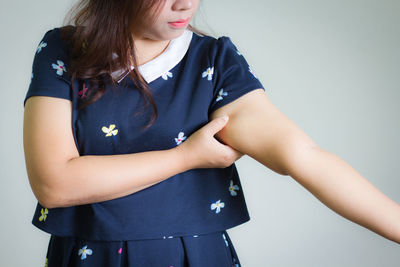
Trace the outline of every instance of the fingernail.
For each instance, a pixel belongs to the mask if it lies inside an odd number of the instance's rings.
[[[226,115],[222,117],[224,118],[223,119],[226,121],[228,121],[229,117]]]

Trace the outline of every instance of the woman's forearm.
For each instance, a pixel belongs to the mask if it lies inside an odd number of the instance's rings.
[[[168,150],[153,151],[149,151],[131,154],[111,155],[87,155],[74,158],[65,163],[63,167],[59,169],[59,173],[55,174],[50,185],[44,186],[47,198],[45,203],[40,203],[49,208],[62,207],[99,202],[114,199],[128,195],[162,181],[174,175],[185,171],[189,169],[184,163],[184,157],[176,147]]]
[[[337,156],[329,152],[318,147],[303,151],[301,155],[297,155],[298,160],[293,163],[289,171],[289,175],[306,188],[324,204],[334,211],[348,219],[373,231],[382,236],[400,244],[400,205],[395,202],[382,193],[348,164]]]

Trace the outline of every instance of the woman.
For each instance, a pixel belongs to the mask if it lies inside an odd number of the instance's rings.
[[[39,45],[34,61],[32,82],[26,97],[24,139],[28,173],[32,188],[39,202],[32,222],[38,227],[52,234],[47,255],[49,266],[71,265],[108,266],[229,266],[240,263],[225,229],[244,223],[249,219],[234,162],[243,152],[280,174],[290,175],[336,212],[392,240],[399,242],[399,206],[384,196],[340,159],[321,149],[269,102],[260,83],[243,58],[228,38],[223,37],[216,39],[192,33],[185,28],[197,9],[198,1],[183,1],[135,1],[82,1],[81,11],[76,18],[76,25],[85,27],[58,29],[48,31]],[[142,128],[151,113],[135,113],[147,103],[151,103],[154,111],[147,126]],[[220,131],[225,124],[217,118],[229,114],[229,123]],[[216,132],[219,139],[235,149],[235,151],[213,139]],[[63,42],[62,35],[67,39],[75,42]],[[46,137],[50,128],[53,134]]]

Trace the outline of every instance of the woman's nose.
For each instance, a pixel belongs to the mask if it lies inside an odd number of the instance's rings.
[[[192,1],[193,0],[176,0],[173,5],[172,8],[174,10],[186,10],[191,8],[193,4]]]

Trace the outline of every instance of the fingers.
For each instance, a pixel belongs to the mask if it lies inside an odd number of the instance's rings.
[[[210,133],[214,135],[216,133],[222,129],[223,128],[224,128],[227,123],[229,119],[229,116],[225,115],[226,116],[223,116],[216,118],[210,122],[208,126],[209,128]],[[217,138],[216,138],[220,144],[221,143],[229,152],[230,150],[230,154],[234,156],[237,159],[244,155],[244,154],[239,151],[236,150],[228,145],[224,144],[222,141]]]
[[[240,152],[235,150],[235,152],[236,160],[240,159],[244,154]]]
[[[227,123],[229,119],[229,117],[227,116],[224,116],[213,119],[211,122],[209,122],[207,126],[206,125],[208,131],[213,135],[222,129]]]
[[[226,148],[230,150],[230,152],[233,156],[234,159],[235,157],[235,161],[243,156],[244,154],[237,150],[236,150],[233,148],[227,145],[226,144]]]

